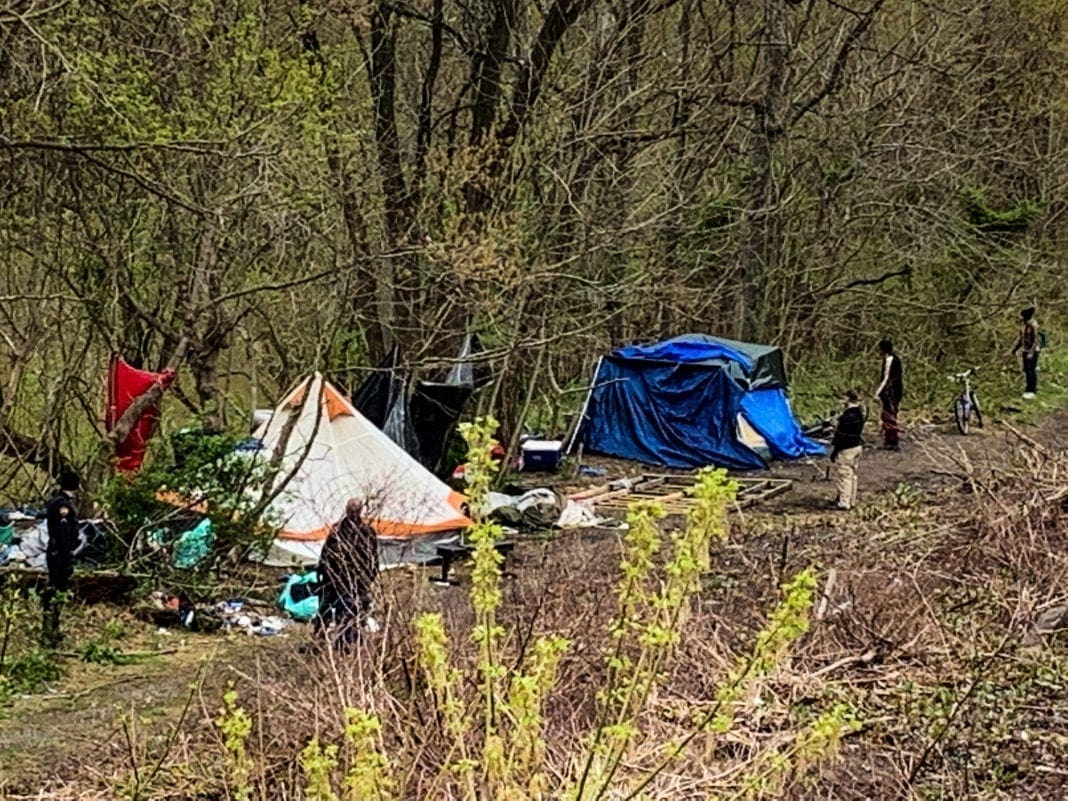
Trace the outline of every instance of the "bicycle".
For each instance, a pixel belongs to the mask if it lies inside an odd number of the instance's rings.
[[[802,433],[806,436],[818,440],[828,440],[832,437],[835,430],[838,413],[832,411],[822,416],[817,416],[813,422],[807,425],[802,426]]]
[[[968,435],[971,420],[973,416],[978,427],[983,428],[982,414],[978,398],[971,386],[970,378],[977,371],[974,367],[962,372],[953,375],[949,378],[958,383],[963,383],[962,392],[955,398],[953,407],[956,426],[962,435]]]

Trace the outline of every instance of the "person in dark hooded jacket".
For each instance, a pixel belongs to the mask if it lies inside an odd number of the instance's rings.
[[[348,646],[359,639],[359,633],[371,606],[371,591],[379,570],[377,533],[363,518],[363,503],[353,498],[347,503],[344,517],[332,527],[324,544],[317,570],[319,582],[319,605],[314,625],[316,634],[324,637],[331,628],[336,630],[336,644],[340,647]]]
[[[60,612],[65,594],[69,592],[74,566],[74,553],[79,543],[78,512],[74,502],[76,493],[80,490],[80,477],[72,472],[66,471],[59,476],[59,487],[49,500],[46,507],[47,542],[46,561],[48,572],[48,584],[42,596],[43,619],[42,624],[42,641],[46,646],[54,647],[60,644],[62,637],[60,630]]]

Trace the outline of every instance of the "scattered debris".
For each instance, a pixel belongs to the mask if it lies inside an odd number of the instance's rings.
[[[488,494],[487,514],[499,522],[522,529],[540,529],[555,528],[563,529],[595,527],[604,522],[594,512],[590,504],[577,501],[548,488],[536,488],[517,496],[494,492]]]
[[[240,631],[248,635],[271,636],[277,635],[291,623],[285,619],[274,615],[263,615],[252,610],[244,599],[233,599],[219,602],[213,605],[195,606],[184,597],[167,595],[158,591],[152,593],[138,611],[141,616],[147,618],[162,631],[178,627],[200,633],[213,633],[217,631]]]

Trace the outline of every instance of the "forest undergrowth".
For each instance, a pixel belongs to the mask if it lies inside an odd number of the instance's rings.
[[[524,765],[539,764],[548,797],[629,797],[671,747],[685,743],[684,758],[668,760],[635,798],[781,797],[804,798],[1053,798],[1063,792],[1068,754],[1065,645],[1068,514],[1068,463],[1056,425],[1005,432],[976,456],[946,440],[928,449],[932,480],[867,497],[853,517],[795,508],[774,513],[731,514],[728,538],[714,544],[675,644],[669,647],[615,762],[613,783],[598,794],[567,795],[604,706],[612,621],[618,617],[621,543],[616,534],[575,534],[521,542],[507,567],[496,611],[502,675],[510,678],[499,703],[517,703],[516,677],[537,675],[530,660],[547,659],[546,643],[557,642],[552,681],[544,684]],[[466,592],[475,577],[464,574],[462,587],[436,587],[418,571],[387,573],[380,590],[385,630],[348,659],[328,650],[302,654],[303,635],[266,643],[202,637],[146,645],[153,632],[123,631],[97,607],[83,636],[98,643],[96,664],[81,643],[48,694],[11,698],[0,726],[0,742],[30,717],[39,722],[43,762],[2,749],[5,797],[98,798],[354,798],[345,776],[388,777],[379,798],[474,797],[455,768],[457,732],[450,729],[446,686],[463,709],[481,709],[480,644],[464,635],[480,623]],[[802,570],[815,579],[808,606],[795,610],[809,622],[743,691],[727,730],[694,727],[787,599],[780,588]],[[426,611],[434,613],[447,638],[446,684],[426,673],[426,644],[410,621]],[[169,691],[137,712],[123,695],[140,672]],[[142,665],[101,664],[100,653],[159,652]],[[484,770],[484,723],[468,720],[464,733]],[[649,568],[662,579],[671,551]],[[94,730],[94,749],[85,749],[86,726]]]

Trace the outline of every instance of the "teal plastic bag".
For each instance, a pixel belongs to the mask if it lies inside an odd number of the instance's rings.
[[[182,569],[191,569],[195,567],[206,558],[214,544],[214,534],[210,519],[206,518],[195,527],[181,534],[174,544],[172,563],[176,567]]]
[[[11,544],[13,540],[14,530],[13,524],[9,524],[0,526],[0,547],[6,546]]]
[[[314,592],[318,577],[315,571],[306,574],[290,576],[281,592],[278,601],[281,607],[294,619],[300,621],[309,621],[317,614],[319,606],[319,598]]]

